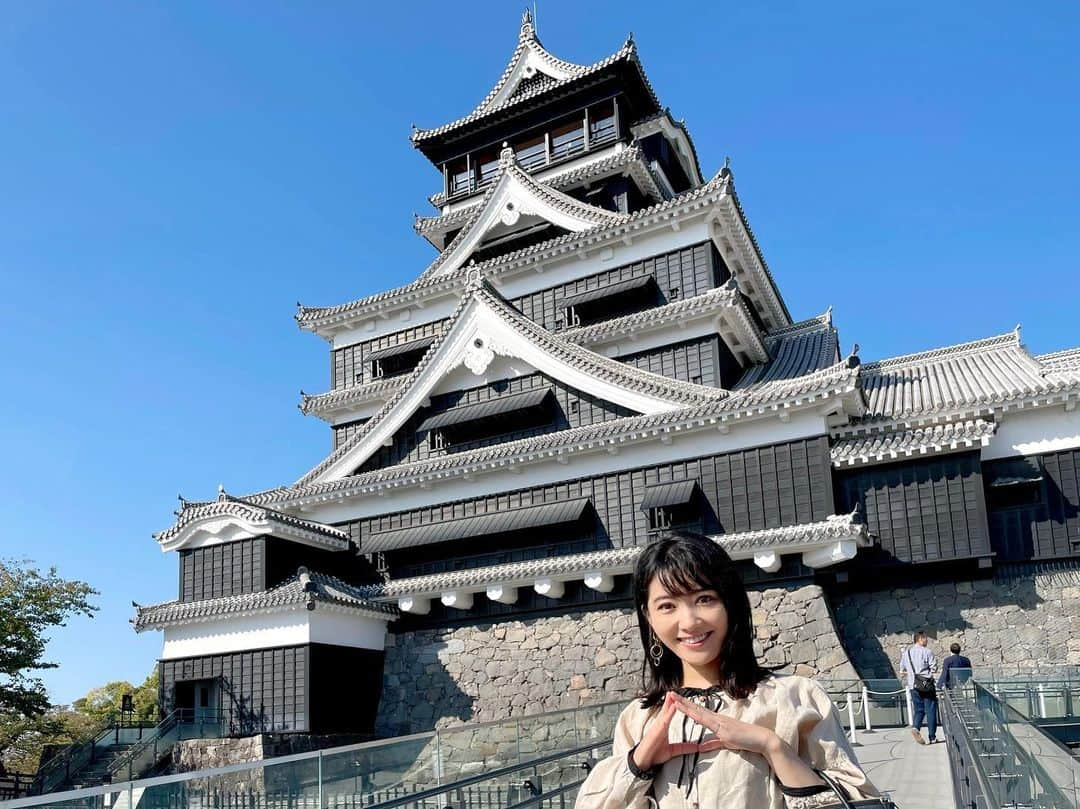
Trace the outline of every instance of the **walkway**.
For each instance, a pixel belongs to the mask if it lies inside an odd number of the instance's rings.
[[[860,763],[868,774],[872,782],[882,791],[888,791],[901,809],[956,809],[947,751],[944,743],[922,746],[916,743],[908,728],[887,728],[870,732],[858,730],[855,750]]]

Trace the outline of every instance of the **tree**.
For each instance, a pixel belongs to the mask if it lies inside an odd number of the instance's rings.
[[[44,574],[26,561],[0,559],[0,759],[8,761],[7,750],[35,738],[65,736],[69,731],[62,717],[54,711],[51,715],[48,696],[43,682],[33,672],[58,666],[44,659],[48,630],[65,624],[69,617],[79,615],[91,617],[96,609],[88,600],[97,593],[86,582],[66,580],[58,576],[54,567]]]
[[[158,676],[156,666],[138,688],[126,681],[113,681],[92,689],[83,697],[75,701],[72,706],[76,712],[96,720],[103,720],[120,715],[123,694],[131,694],[133,698],[133,719],[139,721],[149,721],[156,718],[158,707]]]

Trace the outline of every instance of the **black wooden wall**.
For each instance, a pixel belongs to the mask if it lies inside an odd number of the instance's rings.
[[[988,533],[979,452],[968,452],[894,464],[867,467],[850,471],[839,471],[836,476],[837,512],[846,512],[858,505],[870,533],[880,540],[880,554],[859,553],[856,563],[919,563],[990,555],[991,551]]]
[[[530,319],[552,330],[559,328],[564,312],[562,301],[568,295],[617,281],[648,275],[654,276],[661,293],[660,304],[698,295],[724,284],[731,274],[712,242],[706,242],[612,269],[511,300],[511,304]],[[331,350],[331,389],[338,390],[372,380],[370,366],[364,359],[371,352],[441,333],[448,322],[444,319],[384,335],[377,339]]]
[[[391,446],[382,447],[356,471],[361,472],[445,455],[556,431],[594,424],[635,414],[634,412],[562,384],[542,374],[535,373],[470,389],[432,397],[430,406],[417,412],[398,431]],[[418,425],[431,415],[461,405],[473,404],[504,396],[551,386],[558,406],[555,410],[556,418],[548,425],[525,429],[481,440],[472,441],[437,450],[431,447],[427,432],[418,432]]]
[[[308,680],[309,646],[303,645],[160,661],[159,668],[159,697],[162,715],[166,715],[174,709],[175,684],[180,681],[219,679],[219,694],[220,706],[226,714],[233,736],[265,732],[311,731],[308,720]]]
[[[574,479],[542,487],[509,491],[480,498],[367,518],[348,525],[363,553],[364,537],[369,533],[409,527],[516,508],[589,497],[598,517],[592,537],[566,537],[577,546],[584,542],[598,548],[625,547],[646,542],[648,533],[648,517],[640,509],[645,486],[675,479],[698,479],[707,502],[702,528],[711,533],[732,533],[822,520],[833,513],[833,495],[827,439],[824,436],[636,469],[595,477]],[[454,560],[453,543],[444,543],[443,559]],[[555,538],[548,536],[544,545],[559,545]]]
[[[726,345],[717,334],[620,357],[620,361],[637,368],[668,377],[699,384],[727,388],[731,387],[742,374],[743,370]]]
[[[266,542],[264,538],[258,537],[199,548],[180,551],[180,601],[193,601],[237,595],[260,591],[265,588],[266,574]]]
[[[994,549],[1001,560],[1043,560],[1080,555],[1080,449],[1071,449],[1032,457],[1042,463],[1042,480],[1036,484],[1038,502],[1022,506],[990,510],[989,515],[990,533]],[[1009,463],[1002,461],[983,464],[989,475],[996,463]]]

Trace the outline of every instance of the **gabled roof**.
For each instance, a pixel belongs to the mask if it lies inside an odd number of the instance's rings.
[[[819,408],[827,400],[838,400],[844,412],[858,418],[865,410],[857,383],[859,365],[850,359],[800,378],[766,383],[735,393],[659,378],[667,384],[713,394],[708,401],[645,415],[625,417],[410,463],[406,463],[349,476],[318,478],[310,474],[298,484],[250,495],[248,499],[288,507],[351,496],[391,486],[409,485],[512,467],[520,464],[569,457],[575,453],[611,449],[640,440],[652,440],[699,429],[717,428],[726,431],[743,421],[786,415],[787,411],[803,408]]]
[[[629,61],[637,66],[647,92],[654,104],[660,106],[638,61],[636,46],[632,38],[628,38],[622,47],[612,55],[590,65],[576,64],[557,58],[544,48],[537,36],[531,13],[526,9],[522,17],[517,44],[505,68],[497,82],[472,112],[445,125],[430,129],[414,128],[411,137],[413,144],[418,145],[435,137],[446,134],[491,115],[508,109],[527,100],[553,91],[597,73],[619,61]]]
[[[1018,328],[1006,334],[947,347],[864,364],[862,368],[861,385],[868,399],[867,421],[910,421],[937,414],[983,411],[1035,397],[1050,395],[1080,393],[1080,372],[1069,371],[1068,362],[1052,358],[1046,365],[1030,355],[1021,343]]]
[[[200,502],[181,500],[181,507],[177,512],[177,520],[172,526],[154,535],[163,552],[167,552],[212,541],[227,541],[266,535],[279,537],[330,550],[347,550],[350,546],[349,533],[331,526],[307,520],[232,496],[220,490],[218,498],[212,501]]]
[[[538,182],[519,166],[513,150],[508,147],[500,151],[499,170],[496,178],[458,234],[420,277],[421,279],[438,274],[448,275],[463,267],[491,230],[501,224],[510,227],[514,226],[522,216],[536,216],[575,234],[602,225],[609,225],[626,220],[628,215],[607,210],[581,202],[555,189]]]
[[[746,303],[739,293],[737,284],[732,278],[728,283],[703,293],[639,312],[559,332],[559,336],[566,341],[587,347],[630,336],[639,336],[653,330],[668,328],[673,324],[683,324],[704,317],[714,316],[728,326],[751,359],[766,360],[768,352]],[[322,415],[368,402],[385,400],[405,384],[406,377],[392,377],[318,394],[305,394],[298,408],[306,415]]]
[[[641,148],[634,143],[622,149],[618,142],[614,151],[602,158],[582,163],[576,161],[570,166],[560,171],[538,172],[533,176],[535,181],[553,189],[561,190],[616,173],[625,173],[632,177],[645,194],[655,201],[660,201],[665,197],[652,171],[645,161]],[[481,194],[449,213],[426,217],[417,216],[414,220],[414,231],[432,241],[438,235],[467,225],[484,200]]]
[[[734,389],[742,389],[758,383],[795,378],[835,364],[840,358],[837,332],[833,324],[830,310],[822,315],[767,333],[764,338],[770,357],[768,361],[750,368],[736,384]]]
[[[170,626],[215,620],[219,618],[300,608],[315,610],[320,604],[387,621],[397,618],[398,612],[394,606],[368,599],[363,588],[348,584],[334,577],[300,567],[295,575],[279,585],[264,591],[199,601],[170,601],[146,606],[136,605],[136,616],[132,621],[136,632],[166,628]]]
[[[621,240],[633,239],[640,231],[697,213],[714,214],[723,222],[725,232],[731,235],[734,249],[743,257],[748,275],[758,291],[755,300],[776,323],[790,323],[791,318],[753,237],[734,191],[732,174],[726,170],[722,170],[707,183],[658,204],[639,210],[611,223],[558,237],[446,273],[426,273],[411,283],[346,303],[328,307],[299,307],[296,318],[300,328],[326,335],[332,328],[341,328],[377,312],[423,301],[431,296],[461,290],[468,270],[475,269],[492,276],[523,267],[535,267],[542,262],[560,259]]]
[[[727,397],[727,391],[679,381],[631,367],[588,350],[551,333],[516,311],[475,270],[459,305],[444,331],[397,391],[355,435],[297,482],[297,486],[346,478],[388,440],[426,402],[431,391],[445,375],[463,364],[477,375],[481,375],[496,355],[516,357],[551,377],[562,380],[576,388],[639,413],[659,413]]]

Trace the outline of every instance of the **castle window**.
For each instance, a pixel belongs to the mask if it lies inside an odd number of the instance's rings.
[[[553,421],[553,390],[550,386],[520,393],[496,397],[483,402],[455,407],[430,416],[421,423],[418,429],[443,436],[442,441],[454,444],[478,440],[549,424]]]
[[[614,105],[614,100],[609,100],[588,109],[589,131],[589,142],[590,148],[617,139],[617,129]]]
[[[371,376],[375,379],[399,375],[413,370],[435,339],[433,335],[370,352],[367,356],[371,369]]]
[[[697,526],[702,520],[702,496],[697,479],[672,481],[645,487],[640,509],[648,515],[649,531],[659,531],[677,527],[686,527]]]
[[[650,308],[657,304],[660,292],[651,274],[630,279],[615,282],[566,296],[563,301],[568,325],[573,326],[593,323]]]
[[[1012,509],[1037,507],[1043,503],[1043,472],[1040,459],[1036,457],[1030,458],[1017,458],[991,462],[986,465],[985,477],[987,496],[987,509],[993,512]]]
[[[578,118],[555,128],[551,132],[551,160],[558,160],[585,151],[585,141],[584,122],[582,118]]]

